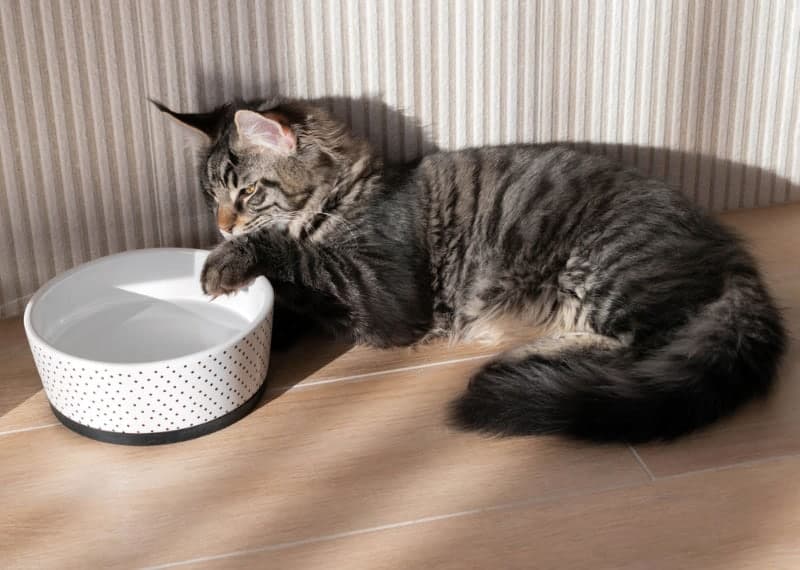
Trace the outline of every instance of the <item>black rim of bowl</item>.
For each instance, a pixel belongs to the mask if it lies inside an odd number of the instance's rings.
[[[229,426],[242,418],[255,408],[264,392],[267,383],[263,381],[261,387],[242,405],[224,415],[202,424],[176,430],[152,433],[134,433],[114,432],[97,429],[79,423],[67,417],[51,404],[50,407],[57,418],[64,426],[81,435],[98,441],[115,444],[143,446],[173,443],[194,439],[217,431]]]

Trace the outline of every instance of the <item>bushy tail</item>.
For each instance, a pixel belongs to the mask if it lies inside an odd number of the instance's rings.
[[[530,353],[523,357],[510,353],[482,368],[471,380],[466,391],[452,406],[452,418],[459,427],[504,435],[561,434],[587,440],[636,442],[674,438],[706,425],[731,412],[748,400],[766,394],[772,383],[786,344],[786,335],[778,312],[759,281],[742,280],[730,283],[721,297],[706,307],[675,333],[668,344],[653,350],[638,349],[634,346],[609,349],[599,345],[577,346],[564,345],[560,351],[539,351],[531,344]]]

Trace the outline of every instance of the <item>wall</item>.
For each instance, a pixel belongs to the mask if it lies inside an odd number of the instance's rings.
[[[206,245],[214,239],[211,224],[202,207],[194,178],[193,153],[179,131],[145,102],[151,95],[180,110],[199,110],[236,95],[341,96],[330,105],[393,158],[412,157],[434,144],[447,148],[518,141],[566,140],[619,158],[678,184],[702,206],[714,210],[765,205],[800,199],[800,2],[792,0],[507,1],[347,0],[309,1],[54,1],[0,0],[0,317],[20,313],[31,293],[50,277],[88,259],[126,249],[164,245]]]

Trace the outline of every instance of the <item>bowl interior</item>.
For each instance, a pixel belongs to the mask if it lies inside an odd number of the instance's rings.
[[[64,353],[89,360],[113,363],[142,363],[181,357],[221,345],[247,333],[263,319],[272,302],[272,292],[265,278],[260,278],[237,294],[213,300],[202,292],[199,277],[208,252],[199,250],[153,249],[128,252],[104,258],[77,268],[51,281],[31,300],[29,325],[45,343]]]

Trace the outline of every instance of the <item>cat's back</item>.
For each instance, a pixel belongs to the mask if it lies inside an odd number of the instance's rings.
[[[602,156],[587,154],[559,144],[484,147],[432,154],[418,165],[418,175],[428,199],[428,244],[435,258],[441,256],[445,264],[460,266],[459,259],[470,256],[492,260],[506,256],[510,265],[521,257],[541,260],[562,258],[575,249],[593,250],[595,244],[611,241],[625,243],[632,227],[647,233],[669,234],[674,241],[711,243],[720,240],[728,242],[728,234],[687,200],[684,195],[661,180],[653,179]],[[674,247],[659,238],[668,251]]]
[[[535,211],[543,211],[567,213],[574,210],[591,211],[595,214],[616,211],[624,217],[633,211],[648,212],[657,218],[661,215],[678,214],[696,217],[696,223],[706,218],[686,198],[684,194],[661,179],[648,177],[639,171],[601,155],[586,153],[558,143],[542,144],[520,144],[480,147],[434,153],[423,158],[416,168],[416,176],[421,182],[428,197],[431,211],[440,213],[451,219],[484,217],[487,222],[498,223],[503,218],[518,218]]]
[[[528,193],[542,182],[546,188],[558,189],[560,194],[578,192],[582,193],[611,190],[609,182],[617,179],[621,173],[626,173],[636,179],[638,174],[603,156],[584,153],[561,144],[514,144],[507,145],[478,147],[452,151],[442,151],[423,157],[417,168],[418,175],[427,184],[433,198],[452,199],[452,193],[466,193],[475,197],[511,192]]]
[[[440,152],[425,157],[417,166],[417,176],[428,199],[433,231],[470,228],[470,233],[482,230],[482,237],[491,241],[497,238],[502,228],[545,213],[566,215],[573,211],[587,214],[589,209],[596,213],[616,208],[615,204],[647,201],[653,204],[653,199],[671,201],[673,193],[661,182],[648,179],[603,156],[587,154],[559,144],[519,145],[492,146]]]

